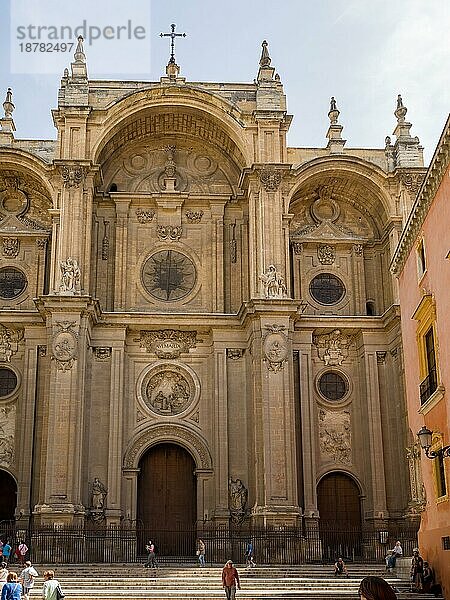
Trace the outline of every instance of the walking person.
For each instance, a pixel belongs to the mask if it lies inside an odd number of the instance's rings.
[[[380,577],[374,576],[366,576],[361,582],[358,592],[360,600],[396,600],[397,596],[392,588],[385,580]]]
[[[2,562],[0,566],[0,592],[1,592],[3,585],[6,583],[8,574],[9,572],[6,563]]]
[[[236,592],[236,588],[241,590],[239,576],[237,570],[233,565],[232,561],[228,560],[225,565],[222,572],[222,585],[225,591],[226,596],[227,600],[235,600]]]
[[[196,554],[197,554],[200,567],[204,567],[205,565],[205,556],[206,548],[205,544],[202,539],[198,538],[197,541],[197,549]]]
[[[22,540],[21,540],[15,552],[17,558],[20,564],[23,565],[25,564],[25,558],[27,551],[28,553],[28,548],[24,541]]]
[[[59,584],[58,580],[54,578],[54,570],[49,570],[44,572],[44,582],[42,592],[42,600],[58,600],[64,597],[64,595]]]
[[[8,539],[5,544],[3,546],[3,561],[7,564],[9,563],[11,554],[11,549],[12,551],[11,544],[10,546]]]
[[[153,543],[150,539],[146,545],[146,549],[148,553],[148,556],[146,564],[144,565],[145,567],[158,568],[158,566],[156,560],[156,548],[154,543]]]
[[[1,600],[21,600],[21,586],[18,580],[18,575],[14,572],[9,572],[6,582],[3,586],[1,594]]]
[[[35,569],[30,561],[25,562],[25,567],[22,571],[20,575],[20,580],[22,584],[23,592],[23,596],[24,600],[28,600],[30,591],[33,587],[35,582],[35,578],[39,575]]]
[[[413,557],[411,563],[411,568],[410,572],[411,580],[411,586],[414,591],[421,592],[423,587],[423,576],[424,564],[423,559],[420,555],[418,548],[413,548]]]
[[[253,558],[253,544],[250,539],[246,545],[245,556],[246,568],[248,569],[256,566],[256,565]]]

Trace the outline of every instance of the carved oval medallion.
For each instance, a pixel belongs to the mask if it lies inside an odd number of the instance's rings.
[[[279,332],[269,333],[266,337],[264,341],[264,354],[268,361],[272,363],[283,363],[287,358],[288,350],[286,342],[286,337],[283,333]]]
[[[61,331],[53,338],[52,345],[52,349],[53,355],[58,361],[65,362],[72,360],[75,356],[77,347],[77,341],[75,336],[72,332],[68,331]]]
[[[159,415],[177,415],[185,411],[191,404],[196,394],[196,386],[191,374],[176,365],[165,366],[161,365],[151,370],[150,370],[142,380],[141,389],[141,398],[148,408]]]

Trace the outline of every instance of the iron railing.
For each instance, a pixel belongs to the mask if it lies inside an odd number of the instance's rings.
[[[150,530],[140,527],[34,527],[26,530],[8,527],[8,531],[0,529],[0,537],[4,542],[8,539],[13,547],[23,539],[30,548],[28,558],[34,562],[42,564],[87,563],[144,563],[146,559],[145,544],[151,539],[158,547],[157,561],[162,564],[196,563],[196,540],[201,537],[206,547],[206,561],[210,564],[221,564],[230,559],[238,563],[244,562],[244,551],[249,540],[253,543],[255,561],[259,564],[281,564],[328,563],[341,556],[347,561],[358,561],[370,563],[382,563],[387,553],[399,539],[406,555],[412,555],[412,550],[417,544],[417,528],[405,527],[393,527],[387,531],[329,527],[321,524],[320,529],[307,530],[295,527],[269,527],[253,528],[220,526],[208,521],[195,527],[166,530]]]

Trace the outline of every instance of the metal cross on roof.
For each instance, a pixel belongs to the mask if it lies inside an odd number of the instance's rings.
[[[175,64],[174,45],[174,41],[176,37],[186,37],[186,33],[175,33],[176,24],[171,24],[171,33],[160,33],[160,37],[170,37],[171,39],[171,54],[169,62],[169,64]]]

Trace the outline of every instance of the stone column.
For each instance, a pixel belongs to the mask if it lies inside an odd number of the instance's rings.
[[[223,279],[224,267],[224,212],[224,203],[211,203],[212,227],[211,236],[212,258],[212,310],[214,312],[224,312],[224,283]]]
[[[45,463],[46,483],[43,502],[34,509],[42,523],[79,523],[84,519],[85,509],[82,503],[83,480],[82,459],[86,450],[84,443],[86,352],[90,335],[90,330],[98,315],[98,303],[87,297],[47,296],[39,299],[38,307],[46,319],[48,338],[47,346],[51,355],[50,381],[49,386],[47,430],[45,434],[48,441]]]
[[[114,309],[119,310],[124,309],[126,304],[126,296],[127,288],[126,284],[127,278],[127,255],[128,233],[128,218],[129,208],[131,200],[129,199],[120,200],[116,199],[116,208],[117,216],[115,242],[115,275],[114,298]]]
[[[214,355],[214,391],[213,395],[214,415],[214,443],[216,460],[215,463],[215,503],[214,520],[217,522],[223,522],[228,523],[229,516],[228,501],[228,481],[229,477],[228,456],[228,403],[226,381],[226,349],[216,349]]]
[[[354,314],[358,315],[362,315],[366,314],[366,298],[364,276],[364,261],[363,246],[360,244],[354,244],[352,248],[352,265],[354,289]]]

